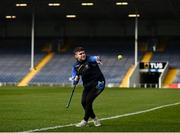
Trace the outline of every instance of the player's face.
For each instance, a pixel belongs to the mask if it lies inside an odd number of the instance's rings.
[[[75,53],[75,57],[79,62],[80,60],[80,62],[85,60],[86,59],[86,55],[85,51],[79,51]]]

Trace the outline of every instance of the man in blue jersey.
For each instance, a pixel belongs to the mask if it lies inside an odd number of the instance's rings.
[[[76,47],[74,50],[74,56],[76,60],[76,63],[73,65],[72,72],[73,85],[77,85],[81,76],[83,82],[84,90],[83,90],[81,103],[85,112],[83,120],[80,123],[76,124],[76,127],[82,127],[87,125],[89,118],[92,118],[95,126],[101,126],[101,124],[99,120],[97,118],[93,110],[93,102],[98,95],[104,90],[105,86],[105,79],[98,65],[99,64],[101,64],[101,60],[100,60],[99,56],[87,56],[83,47]]]

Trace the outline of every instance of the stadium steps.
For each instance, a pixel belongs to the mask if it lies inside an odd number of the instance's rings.
[[[134,65],[130,67],[124,77],[121,83],[120,82],[120,87],[128,87],[128,80],[132,73],[134,69]],[[149,62],[151,59],[153,55],[153,53],[151,52],[146,52],[141,61],[144,62]]]
[[[146,52],[143,57],[141,61],[142,62],[150,62],[151,59],[153,55],[153,52]]]
[[[177,68],[170,68],[168,71],[168,72],[163,82],[163,87],[166,88],[167,88],[169,84],[173,83],[174,79],[175,81],[176,76],[178,73],[179,69]]]
[[[128,82],[129,78],[134,70],[135,66],[133,65],[131,66],[130,67],[124,77],[121,83],[120,82],[120,87],[128,87]]]
[[[44,59],[43,57],[41,61],[40,59],[40,61],[35,67],[35,69],[33,69],[26,74],[18,84],[17,86],[27,86],[28,84],[36,74],[40,71],[41,71],[42,68],[53,58],[54,54],[53,52],[49,52],[45,57],[44,55]]]

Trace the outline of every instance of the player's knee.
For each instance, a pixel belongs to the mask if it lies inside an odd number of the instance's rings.
[[[88,103],[86,103],[86,109],[92,109],[92,103],[90,102]]]

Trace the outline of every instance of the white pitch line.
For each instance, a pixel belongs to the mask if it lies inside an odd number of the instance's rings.
[[[176,102],[178,103],[174,103],[165,105],[159,106],[152,108],[140,111],[130,113],[119,115],[114,116],[110,117],[103,118],[99,119],[102,121],[107,120],[120,118],[130,116],[144,113],[149,112],[163,108],[169,107],[172,106],[179,105],[180,103],[180,102]],[[26,131],[23,132],[31,132],[46,131],[52,129],[62,128],[67,127],[71,127],[76,125],[78,123],[76,123],[72,124],[62,125],[56,126],[43,128],[37,129]],[[91,123],[94,121],[90,121],[87,123]]]

